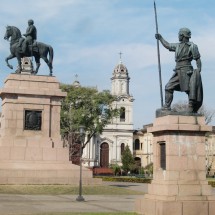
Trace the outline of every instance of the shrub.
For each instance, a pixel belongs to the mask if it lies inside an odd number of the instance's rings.
[[[117,164],[111,164],[110,167],[113,171],[115,176],[121,174],[121,169],[119,165]]]
[[[213,187],[215,187],[215,181],[208,181],[208,184],[212,186]]]
[[[98,178],[102,178],[103,181],[119,182],[125,182],[140,183],[151,183],[151,181],[152,179],[147,178],[143,178],[127,177],[95,177]]]

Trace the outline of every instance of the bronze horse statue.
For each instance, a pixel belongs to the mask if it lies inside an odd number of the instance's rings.
[[[49,45],[39,42],[33,43],[33,45],[30,45],[25,53],[23,53],[22,48],[22,41],[24,41],[24,39],[21,34],[21,32],[17,27],[13,26],[7,26],[6,28],[6,32],[4,38],[4,39],[9,40],[10,37],[10,51],[11,53],[5,60],[9,68],[13,69],[13,66],[9,64],[8,60],[12,59],[16,57],[18,62],[18,68],[15,73],[21,73],[22,68],[21,67],[21,58],[34,56],[36,64],[36,69],[33,74],[37,74],[40,66],[40,58],[41,58],[45,61],[49,68],[50,72],[49,76],[52,76],[52,71],[53,67],[52,65],[54,52],[53,54],[53,48]],[[47,58],[49,53],[49,59]]]

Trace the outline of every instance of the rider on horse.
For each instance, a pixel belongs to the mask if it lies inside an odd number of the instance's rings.
[[[5,34],[4,39],[9,40],[10,37],[10,54],[5,60],[9,68],[13,69],[13,66],[8,63],[9,60],[14,58],[15,57],[17,58],[18,64],[18,68],[15,73],[21,73],[21,58],[33,56],[35,59],[36,64],[36,68],[33,74],[37,74],[38,71],[40,66],[40,58],[42,58],[48,66],[50,71],[50,77],[52,74],[53,64],[53,60],[54,54],[52,46],[49,45],[44,43],[38,42],[34,45],[34,42],[36,38],[37,34],[36,28],[33,24],[33,20],[28,20],[29,26],[26,31],[26,34],[23,35],[26,36],[26,42],[25,40],[22,36],[21,32],[17,27],[13,26],[8,26],[7,25]],[[24,52],[20,50],[23,42],[24,43],[26,44]]]
[[[25,40],[23,39],[20,40],[19,44],[20,48],[23,42],[23,47],[22,49],[23,53],[26,53],[28,49],[28,46],[31,46],[30,51],[31,53],[33,50],[33,45],[35,41],[37,38],[37,30],[35,26],[34,27],[34,22],[32,19],[28,20],[28,28],[26,29],[26,33],[22,35],[26,37]]]

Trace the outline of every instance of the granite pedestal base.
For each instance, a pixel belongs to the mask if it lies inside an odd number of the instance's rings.
[[[199,116],[168,115],[156,118],[152,128],[148,128],[148,132],[153,132],[153,179],[148,188],[148,194],[136,201],[136,210],[139,214],[148,215],[210,215],[215,214],[215,196],[212,195],[212,188],[208,184],[206,179],[205,154],[205,133],[212,130],[211,126],[205,125],[204,118],[205,117]]]
[[[59,83],[55,77],[51,76],[46,76],[15,74],[10,74],[5,81],[3,88],[0,91],[0,96],[2,99],[2,112],[0,120],[1,124],[0,131],[0,184],[71,184],[78,185],[79,179],[79,166],[72,164],[69,160],[69,153],[68,148],[63,146],[60,134],[60,115],[61,101],[66,95],[59,87]],[[101,180],[93,179],[91,170],[83,167],[83,184],[94,184],[101,183]]]

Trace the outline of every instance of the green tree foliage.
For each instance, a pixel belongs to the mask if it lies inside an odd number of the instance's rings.
[[[148,164],[147,167],[146,165],[144,169],[146,173],[150,174],[151,176],[153,173],[153,163]]]
[[[120,174],[121,170],[120,166],[117,164],[112,164],[111,163],[110,168],[113,169],[114,173],[115,176],[119,174]]]
[[[130,149],[128,145],[127,145],[124,150],[121,157],[122,163],[122,168],[125,172],[126,174],[130,171],[132,170],[133,166],[135,163],[133,156]]]
[[[64,136],[70,133],[78,133],[80,126],[84,126],[87,137],[83,147],[84,148],[91,138],[96,134],[101,134],[106,125],[109,123],[111,119],[119,115],[119,110],[111,108],[112,103],[115,99],[115,97],[111,95],[109,91],[105,90],[99,93],[96,88],[82,87],[74,87],[73,85],[69,85],[61,84],[62,91],[67,92],[66,98],[62,100],[61,117],[61,134]]]

